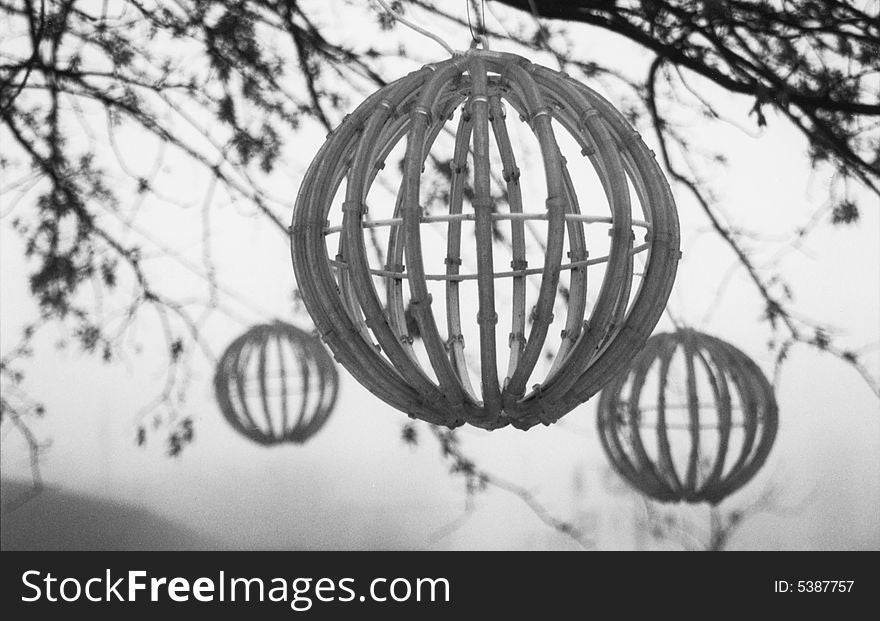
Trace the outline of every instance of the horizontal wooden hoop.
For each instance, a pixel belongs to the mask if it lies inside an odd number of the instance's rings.
[[[478,274],[423,274],[423,279],[430,281],[461,281],[476,280],[481,276]],[[583,268],[607,262],[610,256],[606,256],[559,264],[558,270],[562,271]],[[492,274],[493,279],[510,278],[541,274],[544,268],[526,268],[524,269],[496,272]],[[405,280],[409,277],[406,272],[372,268],[368,271],[373,275],[399,280]],[[631,249],[629,254],[634,255],[650,250],[650,244],[642,244]],[[328,261],[334,269],[348,269],[348,263],[332,259]]]
[[[419,217],[419,223],[424,224],[448,222],[476,221],[476,213],[461,213],[459,214],[427,215]],[[549,217],[547,213],[494,213],[489,216],[492,221],[546,221]],[[593,216],[585,214],[564,214],[565,221],[580,222],[586,224],[613,224],[613,219],[608,216]],[[403,217],[378,220],[365,220],[361,222],[361,228],[375,228],[397,226],[403,225]],[[343,229],[342,225],[327,226],[324,230],[325,236],[341,232]],[[631,226],[650,230],[651,224],[641,220],[631,220]]]

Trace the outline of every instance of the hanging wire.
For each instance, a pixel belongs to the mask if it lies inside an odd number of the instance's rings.
[[[477,34],[474,31],[470,13],[471,1],[473,0],[465,0],[467,20],[470,33],[473,40],[476,41],[478,40]]]
[[[489,50],[488,38],[486,33],[485,18],[485,0],[481,0],[481,9],[478,13],[475,6],[475,11],[477,19],[477,28],[475,32],[471,18],[470,9],[472,1],[476,6],[476,0],[465,0],[466,6],[468,27],[474,44],[481,43],[484,49]]]
[[[378,4],[396,20],[417,32],[432,39],[440,45],[451,55],[456,55],[456,51],[444,40],[436,34],[432,33],[408,20],[392,9],[388,3],[383,0],[375,0]]]

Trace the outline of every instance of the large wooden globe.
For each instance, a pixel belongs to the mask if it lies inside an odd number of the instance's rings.
[[[778,425],[778,411],[772,387],[756,364],[739,349],[717,338],[689,329],[653,336],[627,370],[602,389],[598,406],[598,426],[603,447],[616,471],[640,492],[659,501],[716,504],[751,480],[765,462],[773,445]]]
[[[270,445],[305,442],[323,427],[334,408],[338,390],[338,374],[332,359],[316,337],[292,325],[277,321],[272,323],[254,326],[236,339],[227,347],[216,368],[214,379],[215,396],[224,418],[237,432],[259,444]]]
[[[298,194],[291,229],[292,257],[297,283],[315,326],[339,362],[376,396],[413,417],[450,427],[467,423],[487,429],[552,423],[587,399],[627,366],[653,329],[668,299],[679,256],[679,231],[673,196],[653,155],[624,117],[596,92],[569,77],[511,54],[476,49],[426,66],[380,89],[366,100],[331,133],[309,167]]]

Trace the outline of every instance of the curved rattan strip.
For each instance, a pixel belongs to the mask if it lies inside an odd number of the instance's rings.
[[[451,360],[460,381],[465,391],[475,402],[480,401],[471,381],[470,373],[464,351],[465,344],[462,329],[460,299],[459,280],[454,278],[459,274],[461,263],[461,220],[450,220],[447,230],[447,238],[446,275],[451,277],[446,284],[446,303],[447,325]],[[472,120],[469,112],[463,108],[455,137],[451,169],[449,215],[461,215],[463,202],[464,188],[466,183],[467,159],[472,128]]]
[[[300,442],[306,438],[305,434],[308,424],[320,420],[320,403],[315,401],[311,395],[313,389],[323,390],[323,384],[318,380],[313,388],[311,369],[314,353],[309,344],[312,339],[303,334],[299,338],[300,342],[299,351],[299,381],[302,388],[301,401],[299,411],[291,426],[282,425],[282,429],[288,439],[295,442]],[[293,346],[294,333],[288,332],[289,345]],[[283,376],[282,384],[287,385],[287,376]],[[279,337],[279,348],[282,343]],[[287,418],[286,411],[283,418]]]
[[[724,367],[725,371],[739,396],[742,407],[743,427],[746,437],[738,446],[739,452],[732,466],[726,467],[725,471],[716,485],[705,490],[704,499],[710,503],[715,504],[739,487],[744,481],[740,475],[746,464],[754,442],[755,434],[749,434],[748,429],[757,430],[753,420],[758,402],[754,400],[749,387],[750,380],[744,373],[741,363],[728,347],[726,343],[716,343],[705,337],[706,346],[712,353],[713,358],[719,361]]]
[[[649,343],[639,356],[629,374],[630,386],[628,397],[627,419],[628,429],[641,480],[643,485],[648,484],[655,489],[660,498],[665,498],[669,493],[669,484],[666,477],[660,472],[646,450],[642,435],[640,405],[643,391],[648,376],[658,355],[663,356],[663,349],[665,344],[661,339],[655,344]]]
[[[694,358],[695,343],[691,332],[683,332],[680,340],[684,356],[686,375],[688,425],[690,440],[690,447],[685,478],[684,499],[690,501],[694,501],[698,485],[697,476],[701,451],[700,440],[700,431],[699,394],[697,388],[697,379]]]
[[[501,414],[502,406],[497,364],[495,327],[497,322],[497,314],[495,310],[493,251],[493,236],[491,215],[495,208],[490,185],[488,86],[485,62],[478,56],[470,56],[468,66],[472,92],[466,104],[473,120],[472,144],[473,154],[473,183],[474,197],[471,202],[476,216],[475,226],[477,269],[478,314],[477,318],[480,344],[481,391],[486,414],[493,418]]]
[[[629,377],[629,373],[622,373],[612,380],[601,393],[597,409],[597,420],[600,442],[616,472],[637,489],[642,489],[642,484],[639,478],[639,474],[622,443],[620,436],[620,430],[626,423],[625,416],[620,420],[620,413],[623,405],[620,400],[621,390]],[[661,490],[652,490],[659,494]]]
[[[510,267],[514,270],[526,269],[528,265],[526,255],[525,230],[524,221],[513,216],[523,214],[522,192],[519,180],[520,173],[512,147],[505,120],[506,116],[504,108],[499,96],[494,95],[490,97],[490,119],[495,139],[499,152],[502,165],[502,176],[506,185],[511,233],[511,258]],[[504,384],[505,386],[518,365],[525,343],[526,307],[526,274],[513,276],[511,300],[511,329],[508,339],[509,352],[508,363]]]
[[[445,122],[448,110],[436,111],[436,103],[441,91],[464,67],[464,58],[439,69],[425,84],[421,90],[418,103],[410,114],[411,119],[402,174],[404,179],[403,189],[404,201],[402,208],[403,223],[411,312],[418,325],[424,347],[437,379],[445,402],[438,407],[445,407],[450,416],[461,416],[460,409],[470,403],[447,354],[445,342],[441,337],[431,306],[432,300],[425,281],[419,218],[421,214],[420,197],[420,180],[422,168],[424,137],[433,123],[441,124]],[[469,412],[479,413],[478,408],[468,408]]]
[[[666,395],[669,371],[672,359],[678,348],[678,343],[674,335],[662,334],[651,338],[647,343],[657,342],[658,359],[658,367],[657,376],[658,380],[657,407],[657,434],[659,467],[669,488],[667,500],[674,500],[681,497],[684,487],[677,471],[672,455],[671,444],[667,433],[666,406]]]
[[[318,374],[318,382],[321,388],[316,404],[317,412],[303,431],[304,434],[311,435],[315,432],[317,428],[323,426],[326,422],[334,408],[338,391],[338,373],[319,340],[312,338],[309,342],[309,346],[313,353],[312,359]]]
[[[480,277],[479,273],[459,274],[424,274],[425,281],[457,281],[476,280]],[[579,268],[584,268],[606,262],[608,261],[608,255],[574,262],[559,264],[559,271],[571,270]],[[543,267],[540,268],[530,268],[519,270],[496,272],[491,275],[492,279],[511,278],[522,276],[543,274]],[[394,271],[376,268],[369,268],[369,274],[376,276],[382,276],[388,279],[403,280],[409,277],[408,272]],[[329,264],[336,269],[344,270],[348,268],[348,262],[334,260],[328,260]],[[643,244],[631,249],[630,255],[634,255],[649,249],[649,244]]]
[[[504,390],[505,403],[510,405],[513,417],[519,417],[524,413],[515,405],[524,395],[526,384],[541,353],[552,319],[565,233],[566,191],[561,171],[561,154],[555,140],[549,112],[543,94],[532,76],[533,66],[529,63],[529,72],[518,65],[507,66],[501,78],[516,79],[511,84],[511,91],[518,92],[524,103],[532,131],[538,140],[545,169],[547,192],[546,204],[548,216],[546,251],[539,295],[534,309],[532,325],[518,365]],[[548,414],[539,403],[536,413],[540,420],[546,418]]]
[[[760,439],[751,456],[748,465],[740,471],[740,480],[730,480],[730,485],[742,486],[752,478],[763,465],[768,457],[774,442],[778,427],[778,410],[772,386],[754,361],[740,351],[733,348],[733,353],[741,358],[744,368],[751,379],[761,407],[758,416],[758,422],[761,426]]]
[[[422,215],[418,221],[423,224],[460,221],[475,221],[475,213],[458,213],[456,214],[446,214]],[[513,221],[548,220],[548,213],[494,213],[490,215],[493,222],[509,220]],[[564,217],[567,223],[576,222],[587,224],[611,224],[614,220],[609,216],[599,216],[576,213],[566,213]],[[377,220],[363,221],[360,226],[365,230],[379,227],[392,226],[397,226],[403,223],[402,218],[389,218]],[[324,229],[325,235],[331,235],[342,231],[342,225],[329,226]],[[639,220],[632,220],[631,225],[635,227],[650,229],[650,223]]]
[[[257,375],[259,383],[260,404],[268,435],[273,435],[284,432],[283,428],[280,430],[276,430],[273,424],[272,413],[269,403],[268,396],[269,392],[267,382],[267,376],[266,361],[268,346],[271,337],[269,329],[263,329],[261,332],[261,337],[256,348],[257,360]],[[287,379],[282,376],[280,381],[285,382]]]
[[[623,162],[619,154],[619,147],[593,102],[567,80],[545,80],[541,82],[562,101],[564,107],[553,114],[588,154],[603,186],[613,218],[609,262],[597,297],[598,301],[591,312],[585,330],[572,349],[571,358],[582,362],[578,365],[566,365],[557,377],[552,374],[546,379],[544,388],[554,394],[568,392],[580,379],[602,345],[611,335],[612,319],[621,299],[628,301],[628,295],[624,297],[619,290],[628,289],[632,278],[631,263],[627,253],[632,244],[631,233],[632,210]],[[584,110],[580,118],[573,118],[569,110]]]
[[[747,370],[744,356],[740,356],[726,343],[709,341],[709,345],[713,350],[713,355],[725,360],[725,366],[729,371],[743,401],[744,431],[744,439],[740,448],[740,454],[729,470],[726,477],[728,482],[740,480],[742,471],[748,462],[758,436],[758,415],[761,408],[761,396],[755,389],[756,385],[752,376]]]
[[[372,144],[373,150],[368,160],[371,164],[366,177],[363,199],[366,207],[366,199],[380,169],[384,167],[385,160],[391,151],[408,131],[409,119],[408,110],[416,98],[417,90],[405,94],[392,111],[393,117],[384,124],[378,138]],[[403,300],[402,283],[386,281],[386,303],[385,308],[391,328],[401,343],[401,348],[414,364],[418,364],[417,358],[411,346],[412,341],[408,338]],[[388,245],[385,256],[388,266],[402,265],[403,244],[400,240],[401,231],[399,227],[393,225],[389,231]],[[395,203],[394,216],[398,219],[404,195],[399,190]],[[348,298],[353,306],[359,306],[356,292],[351,291]],[[435,132],[429,139],[430,144],[437,137]],[[365,222],[361,217],[361,229]]]
[[[732,405],[729,385],[726,372],[715,359],[705,353],[705,340],[702,335],[696,334],[698,347],[696,355],[708,376],[714,398],[714,408],[717,414],[717,430],[718,436],[714,463],[708,475],[704,477],[702,485],[698,492],[701,499],[705,500],[713,488],[717,486],[723,474],[729,448],[732,425]]]
[[[240,339],[236,339],[226,350],[218,363],[214,376],[214,393],[222,415],[232,427],[244,433],[244,429],[236,414],[236,411],[232,404],[231,388],[235,380],[235,363],[236,359],[233,352],[240,348]]]
[[[778,422],[776,402],[771,385],[754,361],[732,345],[711,337],[706,337],[718,346],[718,352],[732,362],[731,373],[734,382],[739,379],[741,396],[750,400],[754,407],[753,421],[749,421],[747,414],[749,406],[742,404],[746,423],[744,447],[740,457],[711,496],[707,496],[708,501],[716,504],[749,481],[766,461],[774,441]],[[754,441],[758,435],[757,445]]]
[[[413,339],[408,330],[404,305],[403,280],[385,277],[388,319],[391,326],[405,352],[411,357],[413,364],[420,364],[412,346]],[[388,246],[386,255],[388,259],[388,268],[403,268],[405,248],[405,230],[403,226],[392,226],[389,232]],[[431,148],[444,125],[443,121],[431,124],[423,140],[423,144],[418,161],[418,171],[422,170]],[[403,223],[402,211],[405,207],[405,181],[402,181],[395,204],[394,219]],[[443,104],[439,104],[444,107],[436,116],[437,120],[444,119],[448,109],[453,109],[462,97],[452,96]],[[389,140],[383,150],[382,161],[402,137],[402,132],[395,132],[394,137]],[[409,131],[413,110],[404,110],[406,125],[401,128]],[[373,170],[378,170],[374,165]]]
[[[633,221],[632,210],[626,178],[638,178],[637,172],[624,165],[619,146],[612,137],[599,113],[593,106],[591,101],[569,83],[571,81],[546,80],[541,83],[561,99],[557,102],[558,109],[554,110],[554,117],[576,140],[581,148],[581,153],[587,157],[596,171],[608,201],[612,216],[608,221],[614,225],[611,232],[615,241],[621,242],[622,247],[627,246],[626,237],[632,226],[649,224]],[[631,275],[626,269],[612,268],[611,273],[631,279]],[[576,110],[582,112],[578,115],[574,114]]]
[[[633,350],[639,350],[644,344],[651,326],[654,326],[662,313],[674,280],[679,254],[678,224],[671,191],[650,150],[634,134],[629,138],[620,138],[627,135],[624,118],[609,104],[594,93],[594,103],[620,146],[625,144],[631,152],[637,170],[644,180],[648,200],[642,204],[646,217],[651,223],[650,239],[651,249],[648,263],[632,306],[627,312],[625,325],[617,332],[616,337],[602,352],[601,357],[591,364],[560,402],[559,409],[563,412],[593,395],[631,360]]]
[[[402,349],[415,365],[419,363],[412,346],[412,339],[408,333],[406,325],[406,315],[404,305],[403,282],[385,279],[384,283],[386,290],[386,310],[391,329],[400,341]],[[367,188],[371,187],[380,165],[384,166],[384,162],[390,152],[404,135],[408,133],[410,118],[409,110],[401,105],[398,109],[399,117],[396,122],[385,128],[376,145],[379,155],[371,158],[376,163],[371,167],[367,182]],[[392,226],[389,231],[386,253],[387,266],[390,270],[403,265],[403,255],[404,251],[403,232],[401,226]],[[394,218],[402,224],[403,220],[400,216],[404,205],[403,182],[402,180],[395,201]],[[423,149],[423,155],[437,137],[437,131],[426,138],[427,145]],[[424,155],[419,161],[424,164]]]
[[[306,174],[297,197],[291,228],[298,242],[291,245],[291,253],[298,284],[302,290],[305,303],[322,339],[362,385],[384,399],[393,406],[436,424],[449,424],[446,418],[421,405],[420,395],[413,387],[402,381],[396,369],[383,358],[375,356],[375,345],[360,336],[338,296],[336,281],[327,262],[323,232],[332,197],[339,185],[338,179],[334,184],[327,184],[323,169],[334,167],[338,172],[344,165],[340,160],[341,153],[353,148],[359,128],[373,112],[374,107],[393,89],[392,85],[374,93],[332,133],[315,157]],[[402,79],[398,84],[403,84],[413,90],[432,72],[428,66]]]
[[[593,352],[593,359],[604,354],[604,345],[613,339],[617,332],[610,327],[623,325],[628,310],[633,277],[633,257],[631,252],[621,272],[621,280],[610,279],[605,281],[620,284],[613,300],[611,315],[603,323],[609,327],[603,329],[596,317],[591,317],[587,325],[598,338],[600,342],[595,345],[585,345],[585,349]],[[602,142],[591,139],[589,131],[576,131],[580,128],[585,128],[585,121],[595,116],[591,111],[595,111],[591,103],[585,103],[587,111],[575,119],[569,112],[569,107],[561,103],[561,108],[555,115],[563,126],[576,137],[582,137],[585,141],[580,143],[582,147],[582,153],[589,158],[599,175],[607,196],[611,190],[604,160],[596,156]],[[643,206],[647,201],[644,182],[628,151],[615,142],[614,151],[619,152],[626,176],[633,184],[640,202]],[[627,200],[625,212],[630,219],[629,227],[644,226],[650,229],[650,223],[632,219],[632,208],[629,202],[629,187],[624,184]],[[621,250],[629,244],[620,244]],[[599,298],[604,299],[604,294],[600,293]],[[604,127],[602,123],[596,125]],[[551,86],[555,84],[550,80]]]
[[[307,410],[305,402],[300,416],[293,428],[288,433],[288,439],[299,444],[314,435],[327,421],[335,403],[335,397],[327,403],[326,395],[330,392],[335,392],[338,388],[338,377],[322,346],[318,340],[310,337],[303,343],[304,357],[310,364],[308,374],[303,376],[304,380],[317,372],[316,388],[318,389],[318,395],[313,395],[313,390],[306,391],[310,394]]]
[[[566,225],[569,235],[569,256],[572,265],[568,292],[566,320],[565,325],[561,333],[561,343],[547,376],[552,377],[558,370],[561,364],[567,361],[569,352],[579,337],[583,326],[586,309],[587,285],[587,278],[588,272],[586,265],[582,266],[578,265],[581,261],[587,261],[588,252],[583,228],[580,224],[574,225],[571,220],[566,219]],[[564,182],[568,196],[568,205],[571,213],[579,213],[579,203],[564,156],[562,160],[563,165],[562,169]]]
[[[608,192],[608,202],[614,214],[615,224],[612,228],[611,250],[609,254],[609,266],[606,270],[597,298],[598,302],[588,318],[582,341],[577,346],[577,352],[572,357],[588,352],[592,354],[582,363],[580,368],[567,368],[565,377],[559,379],[556,390],[566,392],[570,383],[580,382],[580,376],[594,358],[600,354],[603,346],[614,334],[614,327],[620,325],[629,303],[629,295],[633,277],[631,217],[631,204],[625,177],[620,174],[621,166],[605,163],[607,158],[617,158],[617,148],[606,153],[608,139],[600,138],[595,140],[597,152],[590,158]]]
[[[367,122],[357,147],[347,180],[343,219],[350,277],[367,324],[388,358],[400,374],[419,393],[419,400],[431,403],[444,401],[444,396],[431,379],[406,351],[398,336],[388,323],[383,306],[374,287],[368,267],[369,263],[360,224],[363,214],[367,174],[372,162],[371,158],[377,140],[391,111],[387,106],[375,110]],[[388,96],[392,108],[397,107],[398,99],[410,91],[402,85]],[[420,136],[417,144],[409,139],[408,150],[415,149],[415,165],[419,167],[422,143]],[[422,86],[422,91],[436,79],[436,72]],[[446,72],[451,73],[452,68],[447,67]],[[411,119],[410,136],[413,128]],[[404,206],[404,216],[408,207]]]
[[[402,98],[393,105],[389,99],[383,99],[378,106],[390,111],[390,115],[398,116],[383,126],[380,136],[373,144],[375,150],[370,156],[370,161],[375,162],[367,175],[365,187],[370,188],[379,168],[378,162],[383,162],[393,146],[406,130],[406,119],[399,116],[398,109],[414,96],[413,92],[404,93]],[[343,302],[352,320],[357,326],[363,338],[372,345],[373,339],[359,303],[355,289],[349,273],[345,271],[336,274]],[[331,180],[332,187],[337,188],[343,178],[349,173],[351,162],[347,162],[345,166],[337,167],[336,177]],[[346,247],[346,237],[343,233],[339,238],[338,243],[337,260],[344,262],[348,254]],[[366,212],[366,191],[364,197],[364,212]],[[335,190],[329,197],[334,198],[337,190]],[[398,195],[398,204],[401,199]]]
[[[725,465],[725,471],[716,485],[706,490],[704,497],[706,501],[716,504],[747,481],[742,475],[752,453],[759,430],[756,419],[757,413],[761,406],[757,395],[751,391],[752,380],[745,371],[745,366],[725,343],[715,343],[706,338],[708,348],[712,348],[713,356],[722,363],[739,397],[742,409],[744,437],[737,447],[738,451]]]
[[[249,371],[250,362],[254,347],[252,341],[254,339],[259,339],[264,331],[264,326],[257,326],[253,332],[251,338],[245,341],[241,345],[241,354],[236,358],[235,381],[236,395],[240,406],[236,411],[244,428],[248,429],[252,433],[260,427],[251,412],[246,392],[246,378]]]
[[[286,377],[287,370],[284,353],[282,335],[280,332],[276,337],[276,346],[278,358],[278,365],[279,375],[282,379],[280,383],[280,395],[281,429],[286,432],[289,428],[288,382],[282,380]],[[303,397],[303,401],[300,405],[300,410],[305,411],[305,399],[308,397]],[[303,393],[307,393],[307,390],[302,390]]]
[[[244,390],[246,383],[245,375],[248,369],[248,363],[251,351],[250,344],[254,338],[258,338],[263,327],[257,326],[248,331],[233,342],[226,350],[215,375],[215,394],[223,416],[231,426],[243,435],[259,443],[268,444],[267,440],[254,423],[250,415]],[[233,400],[233,394],[238,400],[237,405]]]

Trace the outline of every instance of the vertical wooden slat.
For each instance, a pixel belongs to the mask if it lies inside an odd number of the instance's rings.
[[[690,439],[689,453],[685,478],[684,496],[687,501],[695,497],[697,486],[697,473],[700,456],[700,417],[699,413],[700,403],[694,359],[695,353],[694,342],[691,331],[683,331],[682,345],[686,374],[687,407],[688,419],[688,428]]]
[[[416,91],[433,70],[425,67],[374,93],[331,134],[310,165],[298,193],[291,226],[291,256],[297,281],[303,300],[319,334],[339,361],[367,388],[397,408],[437,424],[443,424],[445,417],[420,404],[418,391],[404,379],[393,365],[377,354],[372,341],[361,337],[340,297],[335,279],[328,263],[324,231],[332,200],[349,167],[339,154],[355,149],[362,125],[371,117],[375,107],[391,95]]]
[[[515,214],[523,212],[522,191],[519,179],[520,173],[507,129],[503,105],[499,96],[494,95],[489,98],[490,121],[502,164],[502,173],[506,186],[509,211]],[[509,337],[509,355],[507,373],[503,384],[506,386],[518,363],[525,344],[526,306],[526,275],[519,275],[512,278],[511,315],[511,331]],[[510,267],[514,270],[524,270],[529,266],[526,257],[525,228],[523,220],[511,219],[511,257]]]
[[[565,229],[565,214],[568,209],[567,193],[562,172],[561,154],[555,140],[551,120],[551,110],[531,74],[519,65],[511,65],[503,77],[515,82],[521,90],[529,115],[530,126],[538,140],[544,167],[547,188],[546,211],[548,220],[546,252],[538,299],[534,309],[532,326],[518,365],[504,390],[506,401],[516,402],[523,396],[527,383],[543,348],[548,329],[553,319],[553,309],[558,284]]]
[[[279,413],[281,418],[280,423],[280,431],[285,435],[290,431],[288,397],[288,386],[287,371],[284,352],[288,345],[288,335],[279,329],[274,335],[275,346],[277,351],[278,373],[279,379],[280,401]],[[300,388],[304,395],[308,393],[308,383],[303,383]],[[303,401],[300,409],[304,411],[306,407],[307,403]]]
[[[705,340],[700,334],[694,334],[698,345],[696,355],[709,379],[714,398],[714,405],[717,417],[717,445],[715,451],[714,463],[710,471],[704,479],[698,494],[701,499],[705,499],[708,491],[716,487],[724,472],[724,468],[730,443],[732,424],[732,407],[730,389],[724,367],[720,366],[718,360],[707,355],[704,344]]]
[[[659,468],[667,484],[671,489],[671,498],[680,498],[683,490],[681,479],[678,475],[672,453],[672,447],[667,430],[667,421],[666,412],[667,404],[666,396],[670,366],[678,346],[677,342],[673,339],[655,337],[658,355],[657,388],[657,421],[656,428]],[[652,341],[648,341],[646,348],[651,346]]]
[[[493,248],[491,215],[494,209],[494,202],[491,196],[490,181],[488,101],[487,78],[485,64],[479,56],[471,56],[468,63],[468,69],[472,85],[472,93],[468,100],[467,105],[473,120],[472,140],[473,144],[473,176],[474,196],[472,203],[475,214],[476,253],[478,276],[478,323],[480,339],[481,385],[484,407],[488,416],[496,417],[501,414],[502,408],[497,366],[495,328],[497,321],[495,306]]]
[[[476,403],[481,400],[474,389],[470,377],[470,373],[464,351],[465,345],[462,329],[460,291],[459,280],[448,280],[446,284],[446,300],[447,330],[449,337],[449,354],[456,373],[467,395]],[[467,179],[467,158],[473,125],[471,114],[465,106],[462,111],[455,138],[451,168],[449,213],[453,215],[462,214],[464,189]],[[461,247],[462,223],[458,219],[448,223],[447,236],[447,252],[444,260],[447,275],[459,275],[462,262]]]

